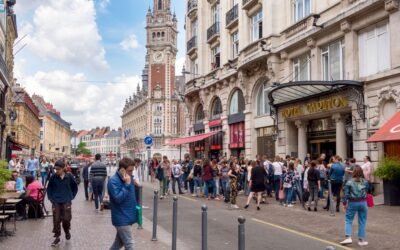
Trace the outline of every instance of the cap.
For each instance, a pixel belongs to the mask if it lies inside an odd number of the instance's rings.
[[[55,163],[55,167],[59,167],[64,168],[65,167],[64,160],[57,160]]]

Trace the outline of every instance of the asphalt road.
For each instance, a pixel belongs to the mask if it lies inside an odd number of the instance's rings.
[[[326,240],[302,233],[290,228],[286,228],[269,222],[258,216],[256,210],[252,213],[241,210],[231,210],[230,206],[220,201],[206,201],[205,199],[193,198],[188,194],[179,197],[178,204],[178,244],[177,249],[194,250],[201,249],[201,207],[205,202],[208,206],[208,249],[213,250],[225,250],[238,249],[238,217],[243,215],[246,219],[245,227],[246,249],[256,250],[260,249],[286,249],[290,250],[295,249],[320,250],[335,244]],[[171,242],[172,236],[172,211],[173,201],[172,196],[168,196],[165,200],[159,200],[158,219],[158,225],[162,234],[162,240]],[[143,214],[147,219],[152,220],[153,192],[152,186],[146,183],[144,190],[144,204],[145,208]],[[276,206],[274,207],[262,207],[262,209],[275,209],[280,207]],[[335,245],[335,249],[343,249],[339,245]]]

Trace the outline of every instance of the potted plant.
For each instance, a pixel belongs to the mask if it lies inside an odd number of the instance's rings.
[[[392,206],[400,206],[400,157],[385,157],[380,162],[377,169],[373,174],[383,180],[384,198],[384,204]]]
[[[11,170],[10,172],[7,168],[8,164],[6,161],[2,160],[0,160],[0,193],[1,195],[4,191],[5,183],[10,180],[11,176]]]

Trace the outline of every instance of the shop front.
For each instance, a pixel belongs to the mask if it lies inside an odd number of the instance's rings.
[[[228,124],[229,126],[229,146],[232,156],[236,156],[239,157],[241,153],[245,154],[245,113],[244,115],[245,103],[243,93],[240,89],[235,89],[231,97],[229,108]]]
[[[210,138],[210,146],[209,157],[211,160],[216,159],[220,159],[218,158],[222,155],[223,145],[223,141],[222,124],[222,120],[220,119],[216,119],[218,120],[214,120],[210,121],[208,125],[209,125],[210,131],[215,132],[222,132],[216,134],[211,137]]]

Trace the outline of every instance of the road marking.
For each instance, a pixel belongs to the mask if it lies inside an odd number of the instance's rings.
[[[286,231],[297,235],[300,236],[314,240],[318,241],[337,247],[341,249],[350,250],[352,250],[352,248],[347,247],[333,242],[329,241],[313,236],[291,229],[281,226],[271,223],[261,220],[254,218],[251,219],[254,221],[263,224],[268,225],[272,227]]]
[[[198,200],[183,196],[178,196],[178,198],[182,198],[190,201],[197,202]]]

